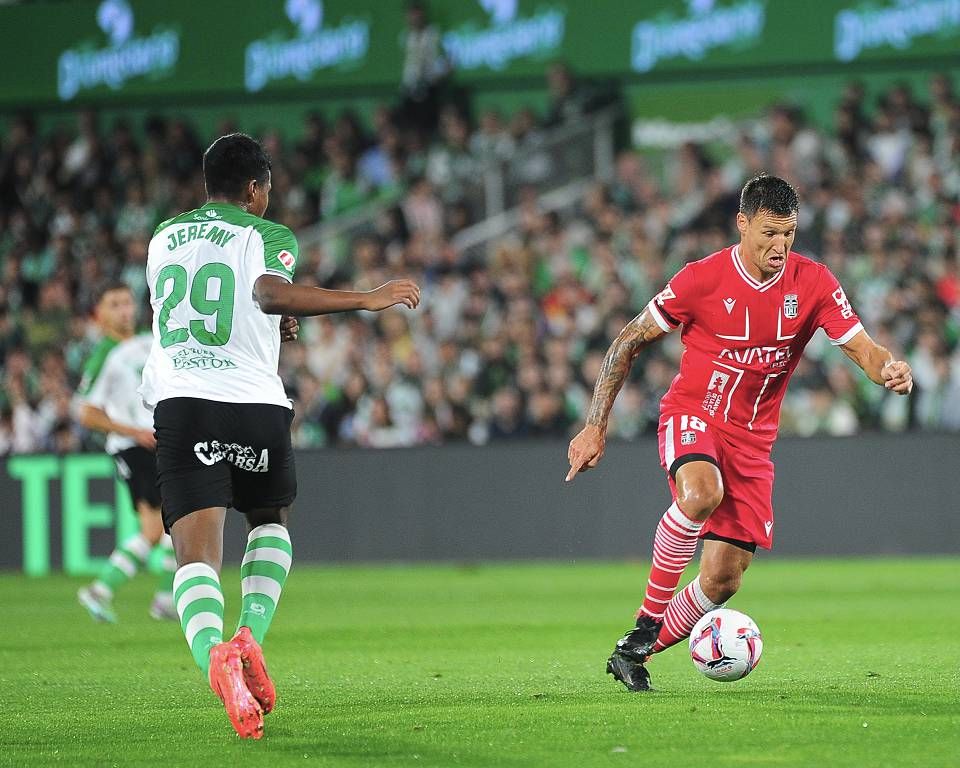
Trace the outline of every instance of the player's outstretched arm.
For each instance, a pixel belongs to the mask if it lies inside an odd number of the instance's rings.
[[[413,310],[420,302],[420,289],[413,281],[406,279],[394,280],[370,291],[342,291],[292,284],[275,275],[261,275],[254,284],[254,297],[264,313],[297,316],[312,316],[346,311],[361,310],[378,311],[401,303]]]
[[[900,395],[910,394],[913,384],[911,367],[907,362],[894,360],[890,352],[884,346],[877,344],[865,331],[861,331],[841,347],[845,354],[859,366],[872,381]]]
[[[85,429],[107,433],[114,433],[132,438],[142,447],[152,450],[156,448],[156,440],[153,430],[140,428],[130,425],[119,423],[110,418],[104,409],[88,403],[84,403],[79,406],[78,420]]]
[[[571,481],[577,473],[595,467],[602,457],[605,449],[605,437],[609,415],[616,397],[629,373],[633,362],[643,348],[664,334],[647,308],[623,328],[606,353],[595,387],[591,404],[587,414],[585,427],[570,442],[568,450],[570,469],[566,477],[567,482]]]

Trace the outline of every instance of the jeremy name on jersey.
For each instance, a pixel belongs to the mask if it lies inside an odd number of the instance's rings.
[[[169,397],[187,396],[224,402],[277,404],[289,408],[290,404],[277,371],[280,346],[279,316],[264,314],[254,302],[253,287],[260,275],[273,274],[292,282],[298,251],[296,239],[287,227],[252,215],[229,203],[216,202],[165,221],[157,229],[148,248],[147,277],[151,286],[154,315],[154,342],[144,374],[141,392],[148,408]]]

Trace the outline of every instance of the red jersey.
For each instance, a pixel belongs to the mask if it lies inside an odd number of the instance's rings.
[[[661,412],[697,414],[716,427],[750,438],[753,443],[769,449],[776,437],[780,407],[789,379],[808,341],[822,327],[833,344],[845,344],[863,329],[841,286],[826,266],[791,251],[782,270],[774,278],[762,283],[751,276],[740,261],[738,244],[686,265],[647,306],[658,325],[668,333],[683,324],[681,340],[685,346],[679,372],[661,403]]]

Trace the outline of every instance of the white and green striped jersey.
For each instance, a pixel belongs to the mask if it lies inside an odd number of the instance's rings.
[[[95,406],[103,410],[114,422],[143,429],[153,429],[153,416],[144,406],[137,392],[145,364],[152,346],[152,336],[146,332],[118,343],[113,341],[93,376],[88,381],[86,374],[78,395],[82,402]],[[111,455],[137,444],[132,438],[112,432],[107,435],[106,450]],[[95,365],[95,355],[90,361]]]
[[[193,397],[231,403],[265,403],[291,407],[277,371],[280,347],[279,316],[263,314],[253,296],[254,282],[264,274],[275,274],[291,282],[298,254],[297,240],[288,228],[250,214],[233,205],[214,202],[160,223],[148,247],[147,276],[153,311],[153,343],[140,390],[145,404],[152,409],[159,401],[174,397]]]

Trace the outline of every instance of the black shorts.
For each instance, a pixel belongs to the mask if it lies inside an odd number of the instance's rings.
[[[715,540],[725,542],[751,553],[755,553],[757,548],[756,543],[718,535],[712,532],[707,532],[699,537],[704,540]]]
[[[154,420],[157,439],[157,467],[165,528],[169,530],[175,521],[197,510],[213,507],[232,507],[241,512],[287,506],[295,500],[297,489],[295,466],[290,433],[293,410],[277,405],[224,403],[196,398],[170,398],[162,401],[155,407]]]
[[[135,507],[139,502],[144,501],[156,509],[160,509],[161,503],[160,491],[157,482],[157,462],[155,453],[141,446],[134,446],[122,450],[113,455],[118,474],[127,484]]]

